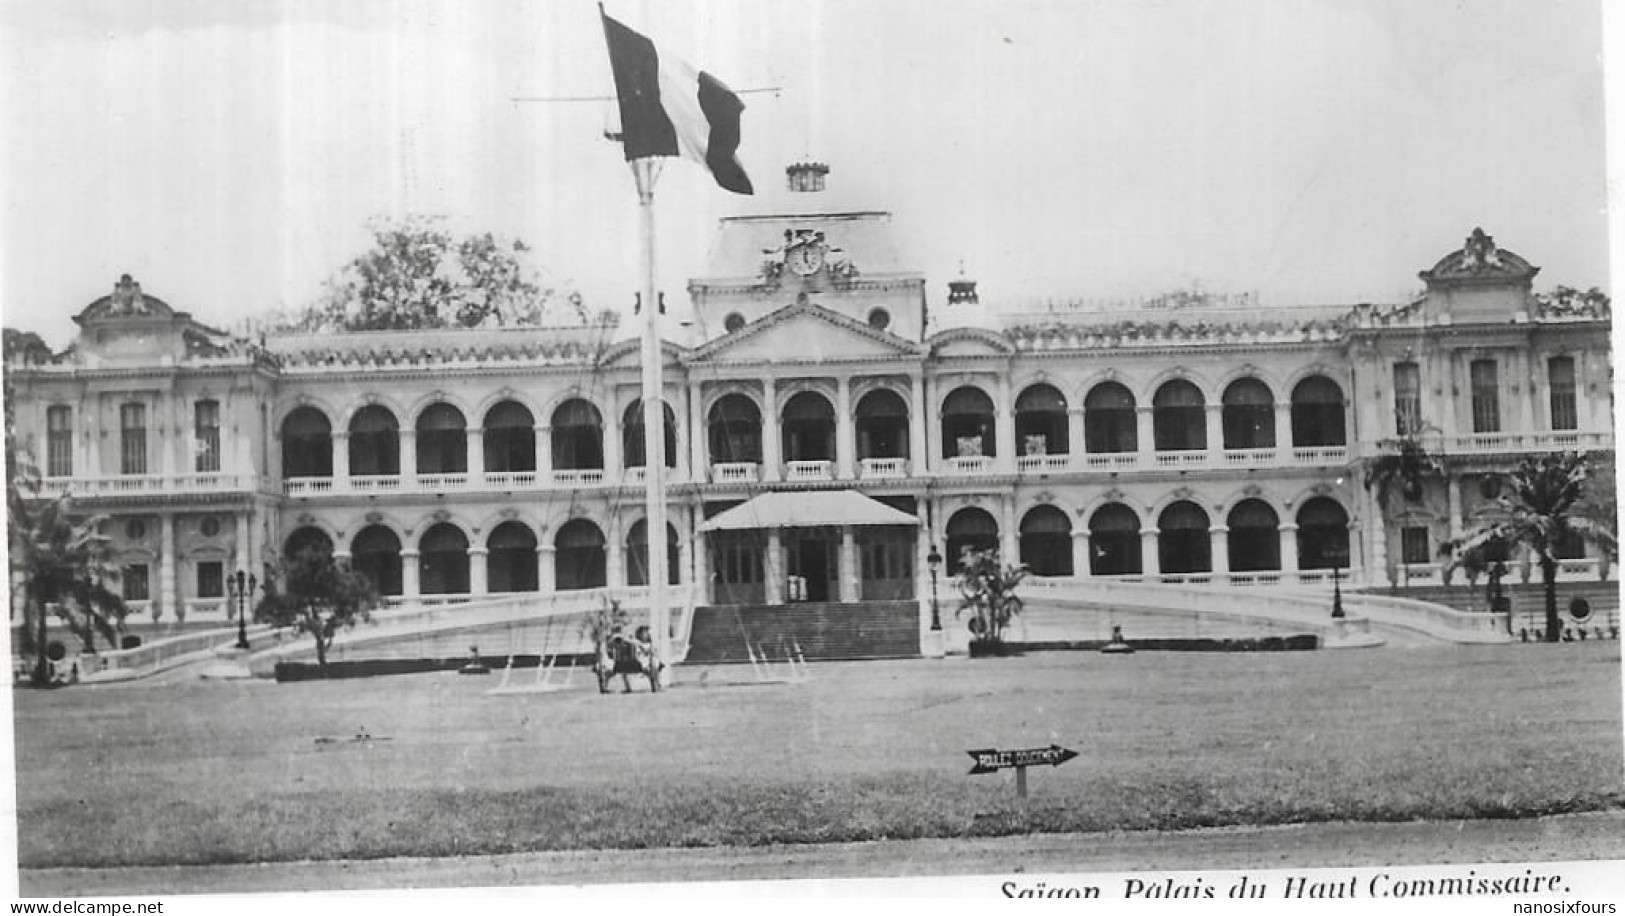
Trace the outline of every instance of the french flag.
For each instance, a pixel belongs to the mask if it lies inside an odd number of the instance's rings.
[[[736,94],[716,78],[677,59],[660,55],[652,41],[608,16],[600,7],[619,104],[625,156],[628,161],[655,156],[683,156],[706,166],[720,186],[737,194],[753,194],[753,186],[736,156],[740,140],[740,116],[745,107]]]

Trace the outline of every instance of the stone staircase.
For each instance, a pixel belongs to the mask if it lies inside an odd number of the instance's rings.
[[[1557,583],[1558,606],[1565,625],[1572,625],[1567,612],[1574,598],[1583,598],[1590,604],[1591,616],[1586,623],[1587,628],[1600,627],[1605,631],[1620,627],[1621,607],[1620,584],[1616,581],[1571,581]],[[1475,585],[1460,582],[1447,586],[1415,586],[1371,589],[1369,593],[1416,599],[1438,603],[1464,611],[1483,612],[1486,607],[1484,581]],[[1544,590],[1539,581],[1526,583],[1514,581],[1503,583],[1503,592],[1512,602],[1513,632],[1523,628],[1531,631],[1544,629]]]
[[[694,609],[686,664],[749,662],[752,652],[776,661],[798,651],[805,661],[911,657],[920,655],[919,604],[913,600],[851,604],[809,603],[774,606],[707,606]]]

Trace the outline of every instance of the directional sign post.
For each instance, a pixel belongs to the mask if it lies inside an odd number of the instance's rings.
[[[999,751],[992,749],[966,751],[976,763],[968,774],[973,775],[994,773],[1001,769],[1015,767],[1018,797],[1027,798],[1027,767],[1032,766],[1058,766],[1078,756],[1074,751],[1053,744],[1047,748]]]

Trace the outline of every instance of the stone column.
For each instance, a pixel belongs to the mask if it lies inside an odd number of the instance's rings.
[[[1228,579],[1230,568],[1230,559],[1228,555],[1228,528],[1224,526],[1214,526],[1209,529],[1210,537],[1210,567],[1216,581],[1224,581]]]
[[[1289,522],[1279,525],[1280,538],[1281,576],[1283,582],[1297,582],[1299,569],[1296,536],[1298,529],[1296,524]]]
[[[618,516],[611,518],[610,530],[606,532],[606,575],[607,585],[613,588],[626,586],[628,582],[626,574],[624,547],[624,530]]]
[[[402,576],[402,599],[415,600],[421,596],[420,587],[420,553],[415,547],[409,547],[401,550]]]
[[[332,451],[332,475],[334,489],[342,491],[349,488],[349,446],[347,430],[335,430],[331,433]]]
[[[416,431],[409,429],[400,429],[399,434],[399,452],[400,476],[403,482],[403,486],[410,486],[417,476]]]
[[[856,455],[855,426],[851,401],[850,378],[843,374],[837,379],[836,418],[836,475],[839,479],[848,480],[855,478]]]
[[[764,602],[770,605],[783,604],[784,575],[782,565],[781,529],[771,527],[767,532],[767,545],[763,563],[764,573]]]
[[[1536,403],[1538,387],[1536,383],[1533,368],[1533,361],[1529,352],[1525,350],[1517,350],[1513,354],[1514,389],[1514,397],[1517,403],[1517,432],[1522,436],[1528,437],[1538,430],[1537,419],[1538,407]]]
[[[1071,406],[1068,411],[1068,439],[1067,448],[1069,456],[1068,464],[1073,467],[1081,466],[1086,449],[1085,428],[1084,420],[1085,416],[1083,406]]]
[[[1285,462],[1289,461],[1293,450],[1296,445],[1292,435],[1292,413],[1290,401],[1277,401],[1274,406],[1275,430],[1275,447],[1280,461]]]
[[[604,463],[604,478],[607,483],[621,480],[624,472],[622,450],[622,429],[619,413],[616,409],[613,398],[611,398],[611,415],[605,418],[606,422],[601,429],[603,459]],[[646,456],[646,462],[657,460],[663,461],[663,456]]]
[[[1090,531],[1086,528],[1075,528],[1071,533],[1072,543],[1073,573],[1074,577],[1087,577],[1091,575],[1090,560]]]
[[[75,475],[92,478],[101,477],[100,444],[99,432],[102,424],[98,415],[99,398],[82,398],[79,402],[77,418],[81,430],[75,435],[75,440],[79,443],[80,453],[75,462]]]
[[[484,429],[479,427],[469,427],[466,431],[467,440],[466,451],[467,472],[470,483],[476,485],[483,483],[485,466],[484,443]]]
[[[159,472],[165,480],[172,480],[178,472],[176,460],[179,445],[178,424],[175,415],[176,398],[173,392],[161,392],[152,404],[150,433],[156,433],[156,443],[149,441],[149,457],[154,444],[159,451]],[[153,470],[149,465],[149,473]]]
[[[910,473],[924,475],[935,462],[935,457],[931,452],[928,433],[930,422],[925,389],[925,381],[922,375],[911,375],[910,446]]]
[[[536,547],[538,592],[542,594],[552,594],[556,592],[555,560],[555,547],[550,543],[544,543]]]
[[[764,377],[762,381],[763,389],[762,432],[762,453],[763,457],[762,474],[762,481],[779,481],[782,473],[781,444],[781,434],[776,399],[776,389],[775,380],[771,377]]]
[[[1013,473],[1016,466],[1017,449],[1014,416],[1014,406],[1008,372],[1001,372],[997,379],[995,399],[995,448],[996,454],[995,467],[1004,473]]]
[[[697,580],[694,574],[694,547],[696,539],[693,534],[693,526],[690,520],[695,513],[693,506],[680,509],[674,518],[675,523],[672,527],[678,529],[678,570],[677,575],[679,584],[691,584]]]
[[[1456,386],[1456,361],[1454,352],[1435,353],[1425,361],[1424,371],[1433,370],[1422,381],[1422,397],[1424,405],[1424,420],[1428,415],[1428,395],[1435,385],[1441,390],[1442,403],[1434,402],[1439,411],[1439,424],[1449,449],[1451,441],[1458,435],[1460,427],[1457,420],[1457,398],[1454,393]]]
[[[695,604],[709,604],[712,600],[712,572],[708,544],[705,533],[701,531],[703,520],[703,511],[700,505],[696,505],[692,513],[691,526],[691,538],[693,557],[693,581],[696,592]]]
[[[1136,407],[1137,435],[1137,452],[1141,455],[1153,454],[1155,450],[1154,421],[1153,408],[1147,405],[1140,405]]]
[[[701,393],[699,384],[691,384],[687,389],[686,395],[689,435],[688,444],[690,480],[697,483],[709,480],[709,471],[706,453],[708,438],[706,420],[701,411]]]
[[[1205,418],[1206,450],[1210,453],[1214,454],[1223,453],[1225,446],[1223,435],[1222,404],[1206,404],[1205,409]]]
[[[488,547],[476,545],[470,547],[467,552],[469,561],[470,573],[470,595],[480,596],[488,594]]]
[[[534,427],[534,446],[538,481],[545,484],[551,480],[552,466],[551,427],[539,425]]]
[[[250,533],[250,509],[246,507],[236,516],[236,540],[234,554],[234,567],[226,569],[226,575],[230,576],[236,570],[254,573],[257,578],[260,574],[253,566],[249,543]]]
[[[1449,476],[1447,480],[1448,532],[1451,540],[1460,539],[1464,534],[1462,518],[1463,512],[1461,485],[1461,479],[1456,476]]]
[[[168,512],[160,513],[160,534],[158,594],[160,605],[173,621],[181,617],[180,604],[181,599],[177,581],[178,558],[176,554],[176,544],[173,514]]]
[[[1371,585],[1385,582],[1389,585],[1394,585],[1388,574],[1387,547],[1387,527],[1382,508],[1378,504],[1374,495],[1367,491],[1366,496],[1367,511],[1364,516],[1372,521],[1367,527],[1369,547],[1369,558]]]
[[[1016,517],[1015,498],[1013,494],[1006,494],[1001,498],[1002,518],[1000,535],[1001,547],[1001,563],[1005,565],[1015,565],[1020,562],[1019,539],[1019,531]]]
[[[861,590],[860,576],[854,528],[848,524],[840,527],[841,536],[838,559],[838,588],[839,600],[843,603],[854,603],[860,600]]]
[[[913,420],[922,426],[925,443],[925,455],[914,458],[912,470],[914,474],[927,474],[942,464],[943,446],[941,440],[942,434],[940,405],[936,404],[937,386],[931,377],[922,377],[919,389],[919,417]]]
[[[1142,528],[1140,532],[1142,542],[1141,546],[1142,556],[1142,573],[1148,578],[1153,579],[1160,576],[1159,530],[1155,528]]]

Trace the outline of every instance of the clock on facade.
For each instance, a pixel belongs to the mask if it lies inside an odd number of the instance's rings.
[[[793,272],[801,276],[808,276],[817,272],[824,265],[826,249],[822,241],[816,238],[811,238],[785,251],[785,264]]]

